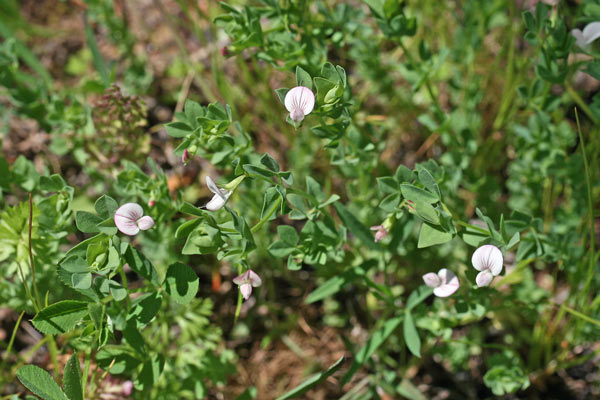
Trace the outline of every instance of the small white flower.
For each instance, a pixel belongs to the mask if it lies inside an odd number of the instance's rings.
[[[284,102],[286,108],[290,113],[290,117],[293,121],[298,122],[302,121],[304,117],[312,112],[315,102],[315,97],[313,93],[309,88],[302,86],[292,88],[288,91],[285,97]]]
[[[503,265],[503,257],[500,249],[492,245],[485,245],[478,248],[472,255],[472,264],[474,268],[480,272],[475,279],[478,287],[488,286],[491,282],[493,278],[501,273]]]
[[[434,289],[433,291],[435,296],[442,297],[447,297],[451,295],[458,290],[460,284],[458,279],[456,275],[451,271],[447,269],[443,268],[436,274],[434,273],[428,273],[423,275],[423,279],[426,285]]]
[[[137,234],[141,230],[149,230],[154,224],[153,219],[149,216],[144,216],[142,207],[136,203],[126,203],[119,208],[115,213],[114,218],[115,224],[122,233],[132,236]]]
[[[261,286],[262,282],[261,278],[255,272],[250,269],[233,279],[234,283],[239,286],[240,291],[244,299],[247,300],[251,295],[253,287],[257,287]]]
[[[210,176],[206,176],[206,183],[209,189],[214,195],[212,199],[206,204],[205,208],[210,211],[216,211],[222,208],[225,204],[233,192],[232,190],[228,190],[219,188],[215,183]]]
[[[583,30],[577,29],[572,29],[571,34],[575,37],[577,46],[585,50],[589,50],[591,43],[600,37],[600,22],[592,22],[585,26]]]

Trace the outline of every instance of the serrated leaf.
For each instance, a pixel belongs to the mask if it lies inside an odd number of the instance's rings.
[[[36,395],[45,400],[68,400],[64,393],[52,378],[48,372],[37,366],[33,365],[25,365],[18,370],[16,375],[23,385]]]
[[[199,279],[195,272],[187,265],[177,262],[169,266],[165,279],[164,284],[166,287],[166,291],[178,304],[187,304],[193,299],[194,299],[199,287]]]
[[[70,330],[88,313],[87,308],[88,303],[80,301],[68,300],[63,300],[47,307],[38,312],[32,321],[34,326],[41,332],[45,334],[61,334]]]

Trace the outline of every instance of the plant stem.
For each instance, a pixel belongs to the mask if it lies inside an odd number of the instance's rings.
[[[266,215],[255,225],[251,228],[251,232],[254,233],[264,225],[276,211],[281,203],[281,196],[279,196],[275,202],[268,211]]]
[[[599,122],[589,107],[580,96],[574,89],[568,81],[565,81],[565,87],[567,91],[572,98],[577,104],[585,113],[592,122],[597,125]],[[579,126],[579,119],[577,113],[577,108],[576,111],[576,118]]]
[[[17,320],[16,324],[14,328],[10,339],[5,353],[5,358],[3,362],[3,367],[6,362],[7,362],[11,352],[14,341],[16,337],[17,332],[25,312],[23,310]]]
[[[595,254],[595,236],[593,208],[592,189],[589,167],[585,149],[585,144],[580,124],[577,108],[575,108],[575,115],[584,164],[584,170],[587,189],[588,211],[587,209],[589,227],[590,243],[590,247],[588,256],[589,262],[587,274],[587,278],[585,283],[584,290],[581,292],[583,301],[587,298],[587,294],[594,274]]]
[[[32,249],[32,236],[33,214],[33,206],[32,195],[33,194],[29,193],[29,212],[28,235],[28,246],[30,266],[32,276],[32,280],[33,292],[35,300],[37,304],[38,309],[41,308],[41,304],[39,294],[37,287],[35,271],[35,267]]]

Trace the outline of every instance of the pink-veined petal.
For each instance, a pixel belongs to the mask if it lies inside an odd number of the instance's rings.
[[[473,253],[472,258],[472,263],[474,268],[479,271],[490,270],[494,275],[498,275],[502,269],[503,261],[502,252],[496,246],[490,245],[485,245],[480,247]]]
[[[136,221],[143,216],[143,209],[139,204],[135,203],[126,203],[117,209],[114,215],[119,215],[119,216],[127,218],[131,220]]]
[[[249,273],[250,272],[246,271],[245,272],[240,275],[239,275],[233,279],[233,282],[237,285],[241,285],[241,284],[249,282]]]
[[[151,228],[154,224],[154,220],[149,216],[144,216],[138,220],[137,223],[138,227],[142,230],[147,230]]]
[[[131,236],[135,235],[139,232],[139,228],[137,224],[137,220],[143,216],[143,209],[139,204],[135,203],[126,203],[119,208],[115,213],[114,218],[115,224],[119,230],[123,233]]]
[[[114,217],[115,224],[119,231],[127,235],[132,236],[136,235],[140,230],[136,222],[136,221],[130,219],[126,217],[121,216],[116,213]]]
[[[315,97],[313,93],[309,88],[302,86],[298,86],[291,89],[287,92],[285,97],[284,102],[286,108],[290,113],[292,118],[295,111],[300,110],[303,117],[309,114],[313,111],[315,102]]]
[[[443,268],[437,274],[442,284],[434,289],[434,294],[439,297],[447,297],[451,295],[459,289],[460,283],[457,276],[451,271],[447,269]]]
[[[431,272],[426,274],[422,277],[424,282],[428,287],[435,288],[441,285],[442,282],[440,278],[436,273]]]
[[[251,296],[252,290],[252,285],[249,283],[244,283],[239,286],[239,288],[241,293],[244,299],[247,300]]]
[[[252,270],[251,269],[247,271],[248,273],[249,279],[253,287],[258,287],[262,285],[262,281],[258,274],[257,274]]]
[[[489,285],[493,279],[494,276],[492,274],[489,270],[484,270],[479,273],[476,277],[476,283],[478,287],[484,287]]]
[[[379,231],[377,230],[383,229],[383,225],[374,225],[376,226],[372,226],[371,225],[370,230],[375,231]]]
[[[585,26],[582,33],[583,39],[585,40],[585,44],[588,45],[600,37],[600,22],[592,22]]]

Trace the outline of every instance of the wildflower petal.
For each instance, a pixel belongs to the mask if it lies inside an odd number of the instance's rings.
[[[138,227],[142,230],[147,230],[151,228],[154,224],[154,223],[153,219],[149,216],[144,216],[138,220],[137,223]]]
[[[240,285],[244,283],[249,281],[249,271],[245,271],[245,272],[240,275],[239,275],[233,279],[233,281],[236,285]]]
[[[472,257],[472,261],[473,267],[479,271],[483,271],[489,269],[493,275],[497,275],[501,272],[503,264],[503,260],[502,253],[496,246],[490,245],[485,245],[480,247],[473,253]]]
[[[476,277],[476,283],[478,287],[484,287],[489,285],[493,279],[494,275],[488,270],[484,270],[479,273]]]
[[[451,295],[457,291],[460,285],[458,278],[453,272],[447,269],[443,268],[437,274],[442,284],[434,289],[434,294],[439,297],[447,297]]]
[[[251,296],[252,290],[252,285],[249,283],[244,283],[239,286],[239,288],[241,293],[244,299],[247,300]]]
[[[579,29],[573,29],[571,32],[572,36],[576,39],[576,45],[582,49],[586,49],[590,46],[588,46],[581,30]]]
[[[583,39],[585,40],[585,44],[588,45],[600,37],[600,22],[592,22],[585,26],[582,33]]]
[[[424,282],[428,287],[435,288],[441,285],[442,282],[440,278],[436,273],[431,272],[426,274],[422,277]]]
[[[253,287],[258,287],[262,285],[262,281],[258,274],[257,274],[252,270],[251,269],[247,271],[249,279]]]
[[[215,194],[211,200],[206,204],[205,208],[210,211],[217,211],[221,209],[225,204],[230,196],[232,192],[226,192],[219,195],[220,194]]]
[[[139,228],[137,224],[137,220],[143,216],[143,209],[139,204],[135,203],[126,203],[118,209],[115,213],[114,218],[115,224],[120,231],[125,234],[131,236],[135,235],[139,232]]]
[[[314,108],[315,101],[315,97],[313,93],[309,88],[303,86],[299,86],[289,90],[286,95],[284,101],[285,107],[290,113],[290,118],[295,121],[299,121],[312,112]]]
[[[206,178],[206,183],[208,187],[211,192],[220,196],[220,197],[224,197],[223,196],[221,191],[211,177],[207,175]]]

